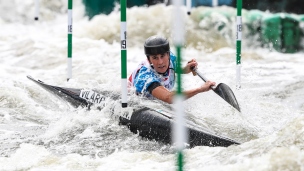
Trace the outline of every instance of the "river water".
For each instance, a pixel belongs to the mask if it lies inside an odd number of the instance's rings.
[[[89,21],[84,15],[84,8],[80,1],[74,1],[73,18],[73,78],[66,82],[67,58],[67,1],[60,0],[52,1],[40,1],[40,21],[34,21],[34,2],[18,0],[5,1],[1,0],[0,39],[0,170],[60,171],[65,170],[125,170],[176,170],[174,147],[141,138],[124,127],[117,124],[117,120],[109,115],[109,108],[100,111],[95,109],[89,111],[82,108],[75,108],[44,90],[26,78],[27,74],[50,84],[64,87],[96,89],[120,92],[120,15],[117,8],[109,15],[99,15]],[[227,18],[217,12],[203,19],[199,16],[212,8],[203,7],[193,9],[191,16],[186,16],[186,42],[183,51],[183,64],[195,57],[199,63],[199,69],[208,78],[218,83],[223,82],[232,88],[243,112],[238,113],[212,91],[200,94],[184,102],[187,116],[218,134],[232,138],[243,144],[229,147],[205,147],[201,146],[184,150],[185,158],[185,170],[194,171],[213,170],[222,171],[226,170],[241,171],[245,170],[266,171],[288,170],[297,171],[304,170],[304,97],[303,51],[292,54],[282,54],[267,48],[261,48],[255,38],[248,36],[245,25],[243,31],[241,89],[236,90],[235,33],[235,9],[228,7],[219,7],[211,10],[225,11],[232,16]],[[172,23],[171,6],[158,5],[151,7],[134,7],[127,10],[128,54],[128,75],[144,57],[143,43],[146,38],[154,34],[166,35],[172,42],[171,29]],[[183,89],[189,89],[201,85],[204,81],[189,74],[183,77]],[[129,102],[140,102],[147,106],[155,104],[141,100],[132,95],[128,97]]]

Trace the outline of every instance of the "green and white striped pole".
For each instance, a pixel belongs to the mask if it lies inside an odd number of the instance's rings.
[[[177,155],[177,170],[179,171],[183,171],[184,159],[183,151],[184,147],[184,143],[188,142],[187,141],[187,136],[185,127],[184,110],[183,102],[185,97],[182,91],[182,82],[181,78],[182,70],[181,65],[182,47],[184,43],[184,17],[182,9],[183,1],[184,0],[175,0],[173,1],[174,9],[172,18],[173,26],[173,34],[174,44],[176,48],[177,62],[177,93],[174,98],[175,112],[176,114],[175,123],[173,126],[173,139],[175,143],[176,147]],[[178,18],[178,20],[174,20],[174,18]]]
[[[72,14],[73,0],[68,0],[68,45],[67,58],[68,56],[67,65],[67,81],[72,78]]]
[[[241,88],[241,49],[242,31],[242,0],[237,0],[237,13],[236,24],[237,28],[236,39],[236,73],[236,88],[239,89]]]
[[[122,95],[122,106],[123,108],[127,107],[127,39],[126,20],[126,0],[120,0],[121,19],[121,77]]]
[[[37,20],[35,21],[39,20],[39,0],[35,0],[35,15],[34,20]]]

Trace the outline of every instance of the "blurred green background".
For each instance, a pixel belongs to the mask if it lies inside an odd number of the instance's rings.
[[[304,49],[304,8],[300,0],[262,0],[264,1],[253,0],[247,1],[243,0],[243,9],[246,10],[242,15],[243,21],[243,29],[249,29],[249,35],[243,35],[248,36],[257,37],[263,47],[275,49],[277,51],[285,53],[294,53]],[[120,0],[83,0],[83,4],[85,5],[86,14],[91,20],[95,15],[102,14],[110,14],[115,7],[115,5],[120,3]],[[168,5],[172,4],[171,0],[127,0],[127,7],[129,8],[135,6],[149,6],[161,3]],[[192,0],[192,7],[205,6],[212,6],[212,0]],[[236,8],[236,0],[217,0],[219,6],[225,5]],[[226,16],[232,18],[236,16]],[[202,19],[204,16],[206,14],[202,14]]]

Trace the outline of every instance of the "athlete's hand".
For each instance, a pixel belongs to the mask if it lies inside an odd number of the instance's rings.
[[[184,73],[187,73],[185,74],[192,72],[194,76],[195,75],[197,74],[191,70],[193,69],[191,68],[196,68],[198,66],[198,62],[197,64],[196,59],[193,59],[189,61],[188,62],[184,69]]]
[[[206,81],[205,84],[204,84],[199,88],[200,90],[200,92],[204,92],[208,91],[212,89],[212,87],[216,85],[216,83],[211,81]]]

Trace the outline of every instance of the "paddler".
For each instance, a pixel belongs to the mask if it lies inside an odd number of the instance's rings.
[[[144,44],[144,48],[145,54],[147,58],[142,62],[139,65],[132,73],[129,78],[130,85],[134,86],[137,94],[141,94],[149,97],[153,96],[153,97],[163,101],[172,104],[175,92],[172,90],[174,86],[175,81],[176,61],[176,56],[170,52],[170,48],[169,43],[167,39],[161,36],[156,35],[150,37],[146,40]],[[216,82],[208,81],[202,85],[196,88],[191,89],[183,92],[186,99],[190,98],[199,93],[205,92],[210,90],[212,86],[214,86]],[[197,63],[195,59],[191,59],[186,65],[183,69],[183,74],[187,74],[193,71],[189,68],[197,67]]]

